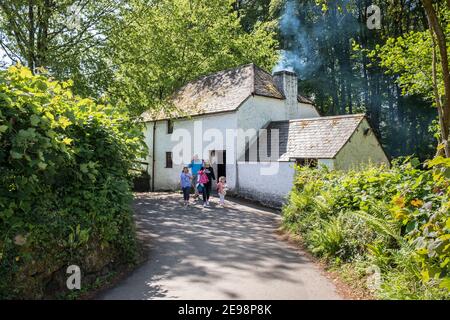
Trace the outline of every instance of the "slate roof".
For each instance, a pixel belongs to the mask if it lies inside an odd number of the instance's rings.
[[[366,115],[357,113],[356,115],[351,115],[324,117],[307,119],[271,122],[267,128],[268,130],[279,129],[279,161],[288,161],[293,158],[333,159],[337,154],[348,141]],[[270,155],[270,143],[267,143],[267,148]]]
[[[235,68],[222,71],[206,76],[200,78],[187,84],[178,90],[169,100],[172,103],[175,110],[169,113],[165,112],[160,112],[156,115],[145,111],[142,115],[144,121],[160,120],[164,119],[190,116],[214,113],[232,111],[236,110],[249,96],[253,95],[269,97],[279,99],[285,99],[283,93],[279,91],[274,82],[271,74],[258,67],[252,63]],[[298,96],[298,101],[304,103],[313,104],[310,100],[302,96]]]

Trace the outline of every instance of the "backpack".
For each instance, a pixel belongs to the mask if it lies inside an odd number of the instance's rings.
[[[201,175],[200,173],[198,181],[201,184],[205,184],[209,182],[209,178],[208,177],[204,171],[201,171]]]
[[[196,187],[199,193],[203,193],[204,185],[200,183],[198,183]]]

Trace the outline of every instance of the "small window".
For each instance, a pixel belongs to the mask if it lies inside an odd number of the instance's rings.
[[[302,167],[306,167],[315,168],[318,166],[318,161],[319,160],[315,159],[299,158],[297,159],[296,160],[296,164]]]
[[[173,152],[166,152],[166,168],[173,168],[172,153]]]
[[[171,134],[173,133],[174,125],[174,124],[172,120],[168,120],[167,123],[167,134]]]

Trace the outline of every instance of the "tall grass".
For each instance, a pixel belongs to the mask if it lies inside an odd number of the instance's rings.
[[[392,168],[370,166],[346,172],[332,171],[325,168],[314,169],[297,167],[296,179],[288,201],[283,210],[283,227],[290,232],[300,234],[309,250],[339,270],[353,270],[364,284],[364,279],[369,276],[364,270],[378,270],[380,279],[376,286],[365,286],[377,297],[383,299],[450,299],[450,200],[449,178],[450,164],[444,159],[440,158],[429,162],[426,169],[421,168],[417,161],[409,159],[395,162]]]

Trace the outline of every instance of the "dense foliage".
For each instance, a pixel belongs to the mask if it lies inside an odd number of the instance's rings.
[[[105,267],[134,261],[136,247],[130,207],[132,196],[130,189],[130,170],[135,159],[142,154],[141,130],[131,123],[125,114],[109,105],[100,105],[89,99],[83,99],[72,94],[69,83],[63,83],[52,80],[45,75],[33,75],[29,69],[17,66],[0,73],[0,297],[40,298],[64,290],[67,265],[79,265],[83,274],[82,285],[87,285],[89,275],[101,272]]]
[[[205,74],[252,62],[269,69],[277,60],[275,33],[275,28],[269,28],[262,22],[255,22],[243,29],[239,15],[232,9],[230,2],[221,0],[162,0],[158,1],[138,0],[69,0],[59,1],[39,0],[33,1],[11,0],[6,3],[0,2],[0,65],[19,62],[34,70],[39,67],[45,67],[59,80],[73,79],[73,91],[83,96],[102,97],[106,95],[115,101],[123,102],[137,115],[150,108],[161,108],[165,98],[175,90],[189,81]]]
[[[238,15],[232,11],[228,1],[218,0],[164,0],[153,3],[143,0],[132,0],[123,12],[123,18],[114,29],[108,41],[111,50],[112,63],[116,66],[115,79],[108,92],[112,97],[125,102],[137,115],[150,108],[156,108],[179,87],[200,76],[251,62],[270,70],[277,60],[275,32],[261,23],[255,23],[248,32],[242,28]]]
[[[398,74],[385,74],[385,68],[379,64],[379,60],[371,60],[366,53],[385,43],[390,38],[396,38],[411,31],[426,32],[428,26],[421,0],[390,1],[380,0],[254,0],[247,1],[237,0],[242,18],[246,25],[258,21],[276,22],[280,28],[278,34],[279,48],[288,52],[288,65],[294,68],[301,80],[299,84],[301,93],[315,99],[317,106],[323,115],[348,114],[362,112],[367,113],[372,126],[380,137],[387,153],[393,157],[415,154],[422,160],[434,156],[436,141],[428,131],[428,127],[437,116],[437,112],[431,105],[432,101],[424,98],[422,94],[403,95],[402,90],[396,82]],[[381,29],[368,29],[367,22],[370,15],[366,11],[372,4],[381,8]],[[423,62],[420,57],[414,58],[419,63]]]
[[[401,81],[410,71],[430,89],[431,73],[431,49],[427,40],[417,38],[424,35],[430,40],[428,23],[422,0],[391,1],[377,0],[229,0],[168,0],[156,1],[140,0],[122,1],[97,0],[31,1],[11,0],[0,4],[0,64],[20,62],[34,68],[44,66],[59,80],[74,79],[73,91],[84,96],[100,97],[106,95],[125,104],[137,115],[144,109],[167,107],[163,102],[173,91],[187,82],[202,75],[249,62],[254,62],[269,70],[275,65],[280,51],[289,52],[290,64],[300,76],[299,86],[302,93],[314,99],[322,114],[329,115],[366,112],[387,153],[393,157],[414,154],[422,160],[435,156],[436,139],[429,132],[429,126],[438,115],[428,92],[421,90],[406,90]],[[413,33],[419,44],[403,52],[406,70],[390,66],[382,61],[382,55],[371,58],[366,54],[387,43],[385,56],[397,56],[395,38],[408,39]],[[373,4],[381,8],[381,29],[368,29],[367,24],[370,14],[366,10]],[[440,19],[442,25],[448,29],[448,19],[444,14]],[[443,8],[444,1],[435,3]],[[386,68],[393,72],[386,75]]]
[[[428,162],[429,171],[420,169],[418,160],[413,160],[395,164],[391,169],[380,167],[370,167],[362,170],[346,172],[330,171],[325,168],[318,169],[298,168],[294,188],[290,194],[289,203],[283,208],[283,226],[290,231],[300,234],[307,247],[316,255],[324,258],[341,271],[350,269],[357,279],[363,279],[371,275],[366,272],[380,271],[380,282],[369,286],[377,297],[391,299],[450,299],[450,293],[450,160],[442,158]]]
[[[126,5],[127,1],[121,0],[57,0],[35,0],[31,1],[15,0],[0,1],[0,65],[11,65],[19,62],[34,71],[40,67],[45,67],[55,77],[60,80],[70,79],[74,82],[72,90],[78,94],[84,96],[101,94],[110,82],[112,71],[108,62],[107,33],[111,29],[111,25],[117,20],[120,8]]]
[[[428,31],[411,31],[395,38],[391,38],[382,46],[377,46],[369,55],[373,57],[377,56],[380,60],[380,64],[390,73],[398,76],[396,80],[405,95],[420,95],[429,99],[438,110],[439,125],[438,138],[441,147],[440,152],[450,158],[450,149],[448,142],[450,123],[450,100],[446,97],[450,96],[450,82],[448,52],[450,43],[450,4],[438,3],[434,6],[430,0],[422,0],[427,10],[427,14],[430,27]]]

